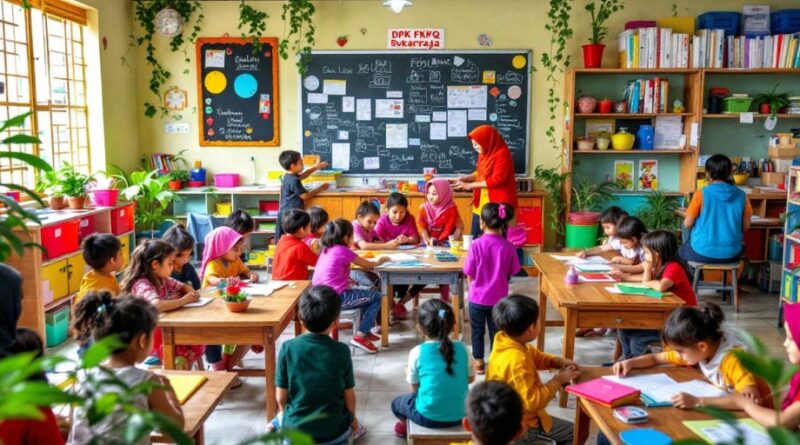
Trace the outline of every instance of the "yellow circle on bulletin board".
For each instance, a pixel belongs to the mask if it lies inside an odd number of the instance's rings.
[[[521,69],[525,67],[527,63],[527,61],[525,57],[521,55],[518,55],[513,57],[512,62],[512,66],[517,69]]]
[[[215,70],[208,73],[204,80],[204,85],[207,91],[213,94],[219,94],[225,90],[227,84],[227,80],[225,75],[220,71]]]

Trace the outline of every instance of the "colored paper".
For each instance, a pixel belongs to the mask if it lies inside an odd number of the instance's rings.
[[[327,95],[342,95],[342,96],[346,94],[346,80],[324,79],[323,82],[323,93]]]
[[[753,419],[748,418],[746,419],[738,419],[733,426],[721,420],[688,421],[684,421],[683,424],[703,439],[712,444],[721,443],[742,443],[745,445],[759,445],[772,443],[772,441],[764,428]],[[743,439],[743,442],[738,442],[739,438]]]
[[[642,191],[645,190],[658,190],[658,160],[639,160],[639,171],[638,190]]]
[[[203,375],[166,374],[166,376],[174,390],[180,404],[182,405],[208,380],[207,376]]]
[[[618,189],[626,191],[634,191],[634,168],[633,161],[617,160],[614,163],[614,183]]]

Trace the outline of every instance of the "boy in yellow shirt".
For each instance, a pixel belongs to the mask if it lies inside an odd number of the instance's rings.
[[[92,269],[83,276],[78,294],[75,299],[76,303],[91,291],[107,290],[115,296],[120,293],[120,287],[114,274],[123,268],[123,262],[121,244],[118,238],[110,234],[92,234],[83,241],[82,247],[84,261]]]
[[[469,394],[467,402],[467,416],[463,420],[463,426],[472,435],[472,440],[466,443],[450,445],[506,445],[519,438],[527,428],[522,422],[522,401],[514,389],[504,382],[496,381],[486,381],[473,386]]]
[[[532,345],[528,344],[537,338],[540,328],[538,324],[539,308],[536,302],[531,298],[521,295],[512,294],[496,304],[493,310],[493,319],[499,331],[495,337],[487,369],[486,380],[498,380],[506,383],[516,390],[522,400],[523,408],[523,424],[529,428],[514,445],[527,445],[537,443],[541,440],[549,440],[561,445],[567,445],[573,442],[573,424],[568,421],[550,416],[545,410],[546,406],[556,395],[561,387],[578,378],[580,372],[578,366],[573,361],[541,352]],[[543,384],[537,370],[560,369],[549,382]]]

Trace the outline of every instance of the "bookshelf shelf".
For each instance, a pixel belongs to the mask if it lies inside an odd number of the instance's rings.
[[[574,118],[578,119],[611,118],[632,119],[647,119],[662,116],[681,116],[686,117],[695,115],[695,113],[576,113]]]
[[[703,70],[705,74],[732,74],[741,75],[764,74],[800,74],[800,68],[751,68],[747,69],[737,68],[707,68]]]
[[[645,150],[617,150],[609,149],[607,150],[588,150],[584,151],[578,150],[572,151],[576,155],[612,155],[616,156],[621,155],[641,155],[645,156],[657,154],[676,154],[676,155],[693,153],[694,150],[663,149]]]
[[[739,119],[739,113],[732,113],[730,114],[703,114],[703,119]],[[800,114],[787,114],[776,114],[777,119],[800,119]],[[768,114],[754,113],[754,118],[766,118],[769,116]]]
[[[592,75],[599,74],[611,75],[618,74],[697,74],[699,69],[664,68],[650,68],[646,69],[630,68],[579,68],[574,70],[577,75],[588,74]]]

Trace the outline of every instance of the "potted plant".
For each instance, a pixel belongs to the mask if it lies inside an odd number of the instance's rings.
[[[177,191],[182,189],[184,183],[188,182],[189,178],[189,172],[186,170],[175,170],[169,174],[169,180],[168,185],[169,189],[173,191]]]
[[[557,246],[561,247],[562,236],[564,235],[564,211],[566,206],[564,196],[562,192],[566,181],[570,177],[571,172],[562,172],[556,167],[546,168],[542,165],[536,165],[534,172],[534,177],[536,182],[543,186],[547,194],[547,200],[552,209],[548,214],[550,228],[555,232]]]
[[[584,68],[600,68],[605,45],[601,43],[607,35],[608,28],[605,24],[612,14],[623,9],[625,3],[621,0],[597,0],[585,5],[585,9],[589,12],[591,16],[592,36],[589,44],[582,46],[583,50]]]
[[[116,187],[117,180],[112,176],[101,172],[100,177],[96,177],[88,187],[88,191],[91,193],[94,204],[98,206],[115,206],[118,199],[119,191]]]
[[[157,176],[158,170],[149,171],[137,170],[128,174],[118,167],[111,165],[118,172],[111,176],[120,181],[123,187],[121,192],[127,201],[135,203],[136,207],[134,220],[138,238],[161,238],[161,225],[171,221],[164,213],[170,203],[178,199],[177,195],[168,189],[169,176]]]
[[[222,299],[225,303],[227,309],[231,312],[237,313],[244,312],[248,309],[251,299],[249,295],[241,290],[241,286],[233,280],[226,282],[222,291]]]
[[[663,192],[656,190],[651,190],[646,196],[644,205],[638,210],[637,215],[647,227],[655,227],[673,232],[677,232],[680,227],[680,220],[676,213],[680,205],[677,197],[673,196],[667,196]]]
[[[612,195],[615,189],[613,182],[595,183],[584,177],[573,184],[571,210],[568,215],[566,227],[566,247],[578,249],[593,247],[596,242],[599,217],[599,210],[606,202],[617,199]]]
[[[779,113],[781,109],[786,107],[790,104],[789,97],[791,93],[787,92],[778,94],[776,90],[780,83],[779,81],[773,88],[770,93],[760,94],[755,96],[754,101],[759,104],[759,112],[762,114],[768,114],[772,117],[774,117]]]
[[[40,193],[45,193],[49,198],[49,207],[53,210],[59,210],[64,208],[64,197],[59,180],[57,171],[52,170],[41,173],[37,182],[35,190]]]
[[[615,104],[614,100],[613,100],[609,98],[603,98],[603,99],[599,101],[598,108],[598,112],[601,113],[611,113],[613,112],[614,104]]]
[[[92,177],[75,170],[74,166],[70,163],[64,162],[57,173],[61,191],[67,199],[69,209],[82,209],[85,205],[87,184],[88,185]]]

